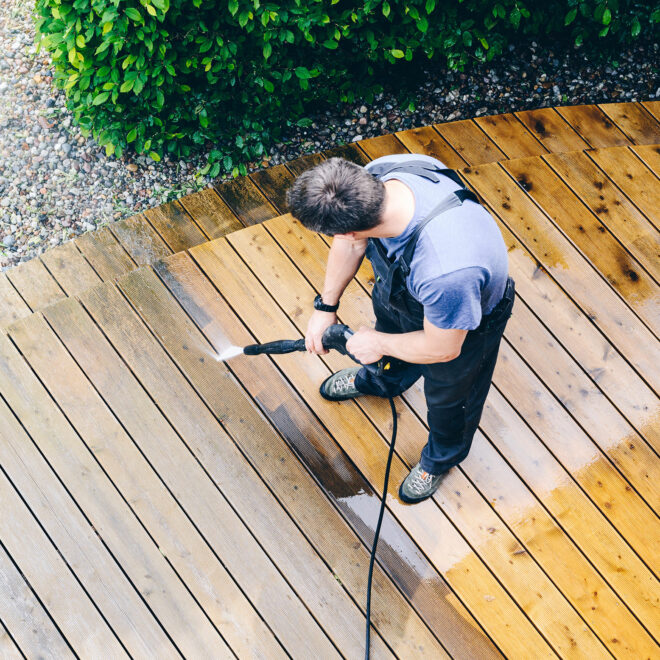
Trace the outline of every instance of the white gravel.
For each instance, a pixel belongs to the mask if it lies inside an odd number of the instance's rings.
[[[166,157],[159,163],[127,153],[120,160],[105,157],[105,151],[92,140],[82,137],[65,106],[64,93],[52,86],[52,65],[48,53],[35,54],[32,0],[5,0],[0,3],[0,270],[25,261],[60,243],[79,234],[210,185],[210,179],[196,174],[205,162],[204,153],[180,163]],[[415,112],[400,108],[391,93],[382,94],[369,107],[361,101],[332,108],[311,118],[315,120],[310,128],[295,128],[262,162],[250,164],[249,171],[294,159],[305,153],[316,152],[369,137],[431,123],[544,106],[660,98],[658,43],[638,42],[632,50],[621,53],[617,68],[595,65],[580,49],[558,54],[539,48],[534,41],[510,48],[506,56],[491,64],[478,64],[467,74],[450,73],[438,64],[436,70],[422,72]]]

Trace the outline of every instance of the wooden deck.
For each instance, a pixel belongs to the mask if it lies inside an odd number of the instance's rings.
[[[496,217],[505,239],[518,293],[484,414],[469,457],[446,477],[434,498],[412,507],[399,502],[396,489],[426,440],[426,407],[420,383],[397,400],[399,433],[374,580],[373,656],[408,658],[660,658],[660,525],[660,405],[660,295],[660,102],[544,109],[414,129],[310,156],[223,184],[78,238],[1,275],[0,284],[0,657],[288,657],[362,657],[367,566],[391,427],[388,401],[368,397],[338,404],[321,399],[317,386],[331,372],[350,363],[337,354],[239,357],[223,365],[212,357],[228,345],[303,336],[314,295],[322,285],[329,243],[285,215],[284,193],[297,174],[328,156],[341,155],[360,163],[390,153],[429,153],[456,169]],[[343,298],[339,318],[353,327],[374,322],[369,298],[373,275],[365,263]]]

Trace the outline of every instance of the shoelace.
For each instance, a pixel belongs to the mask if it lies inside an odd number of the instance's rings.
[[[355,375],[349,376],[344,375],[339,377],[335,380],[334,387],[334,391],[339,394],[344,392],[352,388],[355,379]]]
[[[411,482],[410,487],[416,494],[421,494],[432,482],[433,477],[428,473],[424,471],[418,471],[414,476]]]

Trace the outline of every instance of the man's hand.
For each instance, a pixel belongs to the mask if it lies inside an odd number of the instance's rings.
[[[346,345],[346,349],[359,361],[363,364],[371,364],[376,362],[383,357],[383,353],[380,347],[380,338],[382,334],[371,328],[362,327],[349,338]]]
[[[315,310],[308,323],[305,341],[306,348],[308,352],[316,354],[326,354],[329,352],[323,347],[322,340],[322,336],[325,330],[331,325],[337,323],[337,315],[333,312],[324,312],[319,310]]]

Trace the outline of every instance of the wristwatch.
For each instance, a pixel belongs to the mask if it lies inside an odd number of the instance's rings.
[[[318,293],[316,297],[315,297],[313,305],[315,310],[327,312],[336,312],[339,306],[339,302],[335,305],[328,305],[323,303],[322,296]]]

